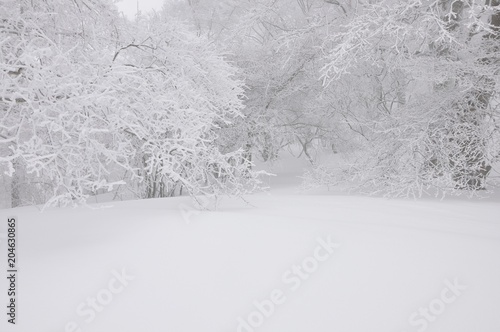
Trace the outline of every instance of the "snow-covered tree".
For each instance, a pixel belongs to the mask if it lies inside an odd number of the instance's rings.
[[[235,2],[230,0],[217,2],[177,1],[177,8],[185,8],[184,17],[190,18],[198,34],[210,36],[215,43],[232,53],[232,59],[240,68],[246,84],[245,119],[225,128],[227,147],[237,141],[264,159],[272,159],[280,149],[293,142],[301,143],[304,153],[314,163],[307,151],[314,141],[321,140],[343,152],[350,150],[348,166],[333,172],[318,164],[320,182],[357,184],[358,189],[392,195],[417,196],[426,191],[460,193],[484,188],[491,166],[498,158],[498,98],[495,93],[498,79],[499,4],[497,0],[467,1],[402,1],[396,0],[358,1],[270,1],[266,0]],[[310,181],[318,181],[312,172]]]
[[[176,23],[169,24],[156,17],[147,18],[132,25],[119,17],[111,1],[88,2],[77,0],[69,3],[53,0],[38,1],[3,1],[0,5],[0,33],[2,42],[0,52],[0,163],[5,173],[2,178],[11,177],[12,206],[32,203],[67,204],[81,202],[100,189],[111,189],[119,184],[140,184],[144,196],[155,197],[184,193],[195,194],[239,194],[255,188],[258,184],[255,174],[248,171],[249,165],[238,146],[224,154],[216,144],[218,128],[241,116],[243,88],[235,76],[237,71],[217,53],[206,39],[198,37]],[[29,193],[42,193],[35,198]]]
[[[229,147],[236,141],[246,146],[249,155],[254,154],[265,160],[271,160],[277,157],[279,150],[291,144],[300,143],[303,148],[303,153],[312,161],[308,151],[314,140],[334,141],[338,133],[337,128],[332,120],[329,95],[325,93],[318,78],[320,66],[322,35],[317,33],[322,28],[327,29],[328,15],[335,14],[340,8],[321,1],[300,0],[294,1],[272,1],[266,0],[237,2],[229,0],[223,1],[176,1],[174,7],[165,11],[178,13],[184,9],[182,16],[191,21],[193,28],[197,33],[209,36],[218,46],[231,54],[230,58],[241,70],[241,77],[245,82],[245,118],[224,129],[225,144]]]
[[[230,193],[239,194],[257,186],[255,175],[249,171],[250,161],[243,157],[242,146],[235,146],[229,150],[220,149],[218,142],[220,128],[227,125],[241,117],[243,92],[242,83],[236,79],[236,69],[225,61],[208,41],[189,32],[178,23],[170,26],[159,14],[149,18],[146,26],[139,30],[141,34],[131,33],[132,41],[122,46],[115,55],[115,62],[120,63],[127,72],[126,79],[130,80],[125,86],[128,91],[123,91],[125,100],[115,115],[120,127],[138,145],[136,159],[146,182],[146,196],[151,197],[176,195],[185,191],[194,194]],[[116,84],[121,87],[122,81]]]
[[[336,32],[328,35],[324,43],[325,63],[322,69],[322,76],[325,86],[348,84],[353,87],[349,100],[355,101],[343,112],[362,146],[355,160],[346,167],[332,172],[322,166],[308,175],[309,181],[334,184],[343,181],[358,183],[359,189],[395,196],[418,196],[427,191],[460,193],[464,190],[471,192],[484,188],[491,166],[499,157],[499,116],[498,99],[500,23],[500,3],[496,1],[404,1],[386,0],[359,3],[358,7],[347,8],[343,23],[336,26]]]

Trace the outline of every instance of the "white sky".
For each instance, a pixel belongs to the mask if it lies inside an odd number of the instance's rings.
[[[164,0],[120,0],[117,3],[119,10],[123,12],[128,18],[133,18],[136,13],[137,9],[137,2],[139,2],[139,8],[142,12],[146,12],[152,9],[160,10],[163,4]]]

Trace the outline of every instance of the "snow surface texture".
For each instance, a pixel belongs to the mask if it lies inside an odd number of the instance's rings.
[[[45,332],[81,331],[86,332],[211,332],[306,332],[401,332],[405,331],[500,332],[500,206],[498,196],[481,200],[454,198],[441,201],[423,199],[418,201],[392,200],[335,194],[296,194],[300,181],[296,176],[304,165],[290,159],[272,168],[279,176],[268,179],[271,192],[247,197],[250,206],[239,200],[222,200],[217,211],[199,211],[187,197],[93,204],[96,209],[51,209],[43,213],[32,207],[0,211],[1,223],[0,233],[1,269],[6,272],[6,220],[10,215],[18,218],[19,281],[18,314],[16,327],[7,323],[6,308],[3,304],[0,331]],[[0,278],[0,302],[6,304],[7,279]]]

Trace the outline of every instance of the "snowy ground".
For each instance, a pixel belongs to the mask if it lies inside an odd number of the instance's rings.
[[[247,197],[250,206],[239,200],[222,200],[218,211],[197,211],[188,198],[163,199],[95,204],[93,209],[86,208],[50,210],[43,213],[32,207],[0,211],[1,223],[0,233],[4,235],[7,216],[16,216],[19,221],[19,265],[17,325],[8,324],[5,305],[1,316],[0,331],[45,332],[90,331],[103,332],[231,332],[349,332],[401,332],[405,331],[500,332],[500,197],[471,201],[461,199],[407,201],[342,195],[299,195],[296,190],[300,182],[296,176],[304,165],[290,160],[273,167],[278,176],[269,180],[272,192]],[[0,268],[6,272],[6,236],[0,238]],[[0,303],[7,303],[7,279],[0,280]]]

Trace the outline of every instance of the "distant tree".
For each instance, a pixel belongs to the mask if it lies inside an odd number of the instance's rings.
[[[165,7],[165,12],[179,14],[192,23],[193,30],[199,34],[208,36],[218,47],[228,52],[228,59],[236,64],[240,69],[240,77],[245,83],[245,107],[243,111],[245,118],[225,128],[221,134],[226,140],[221,139],[221,144],[231,146],[236,140],[246,147],[248,156],[255,155],[266,161],[276,159],[280,150],[291,144],[299,143],[303,149],[302,153],[313,163],[313,159],[309,153],[314,141],[320,140],[333,142],[339,136],[338,128],[335,124],[329,107],[330,101],[319,80],[322,35],[318,33],[322,28],[327,30],[328,15],[337,15],[341,9],[325,2],[308,0],[286,1],[279,0],[239,1],[225,0],[223,1],[176,1],[173,7]]]

